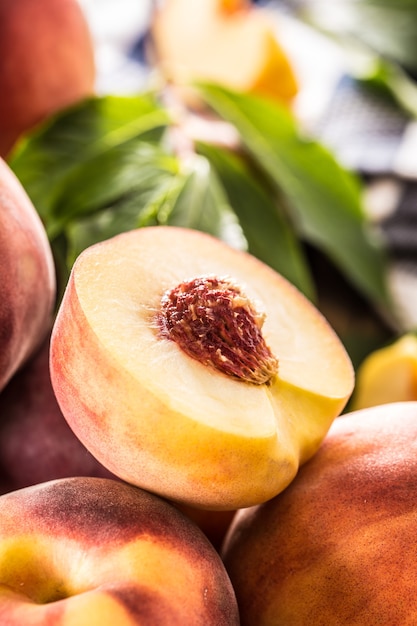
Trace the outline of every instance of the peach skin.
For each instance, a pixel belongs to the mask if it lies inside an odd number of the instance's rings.
[[[221,626],[238,626],[239,621],[234,593],[220,557],[199,529],[173,506],[156,496],[121,482],[106,478],[74,477],[42,483],[0,496],[0,623],[4,626]]]

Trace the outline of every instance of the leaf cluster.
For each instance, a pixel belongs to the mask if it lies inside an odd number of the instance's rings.
[[[330,152],[314,140],[303,135],[288,110],[264,99],[235,92],[215,84],[201,84],[196,87],[209,109],[237,131],[238,143],[234,146],[209,141],[195,140],[186,158],[171,139],[178,121],[155,93],[143,93],[133,96],[107,96],[91,98],[58,114],[21,141],[8,162],[28,192],[45,225],[55,256],[61,290],[65,287],[74,259],[88,246],[127,230],[154,225],[174,225],[205,231],[236,247],[247,250],[285,276],[312,301],[316,298],[316,286],[307,255],[307,247],[316,248],[335,266],[352,286],[377,308],[389,309],[386,282],[386,258],[383,243],[368,221],[362,205],[362,187],[356,176],[342,168]]]

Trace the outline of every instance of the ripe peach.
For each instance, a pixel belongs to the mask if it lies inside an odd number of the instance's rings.
[[[163,76],[177,88],[178,93],[192,104],[198,104],[189,87],[193,80],[208,80],[242,92],[262,95],[282,103],[290,104],[298,90],[297,79],[288,56],[279,42],[276,27],[270,14],[246,0],[201,0],[197,3],[192,0],[168,0],[155,10],[151,28],[153,61]]]
[[[219,556],[198,528],[170,504],[156,496],[121,482],[105,478],[75,477],[43,483],[0,496],[0,623],[6,626],[71,626],[137,626],[147,624],[165,626],[237,626],[239,622],[234,592]]]
[[[22,186],[7,164],[0,158],[0,391],[13,375],[31,355],[46,335],[52,324],[52,317],[56,293],[55,270],[50,244],[40,218]]]
[[[278,496],[267,503],[237,513],[226,539],[221,553],[236,593],[242,619],[242,626],[333,626],[348,625],[411,626],[417,623],[417,600],[415,589],[417,574],[416,550],[417,546],[417,401],[382,405],[347,414],[335,420],[319,451],[301,470],[290,486]]]
[[[53,479],[79,475],[88,476],[113,477],[85,448],[72,431],[61,412],[53,391],[49,371],[49,334],[37,352],[12,378],[0,394],[0,456],[3,476],[7,486],[7,492]]]
[[[51,380],[62,412],[81,441],[103,465],[120,478],[179,502],[203,508],[230,510],[262,502],[281,491],[294,477],[299,466],[315,453],[334,418],[341,412],[353,388],[353,367],[340,341],[316,308],[284,278],[252,256],[202,232],[170,226],[156,226],[127,232],[88,248],[76,260],[53,328],[51,340]]]
[[[93,44],[85,17],[77,0],[3,0],[0,5],[0,155],[6,157],[19,137],[49,116],[93,93],[95,78],[94,51]]]

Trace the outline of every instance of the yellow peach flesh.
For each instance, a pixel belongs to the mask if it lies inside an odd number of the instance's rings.
[[[350,380],[350,364],[340,357],[342,350],[326,323],[307,303],[301,302],[300,294],[273,272],[255,261],[242,265],[242,258],[232,250],[222,251],[222,258],[213,258],[212,239],[199,238],[198,255],[182,243],[175,250],[170,243],[170,259],[168,268],[164,254],[157,258],[154,253],[165,245],[163,232],[154,230],[150,235],[154,241],[148,252],[145,245],[139,252],[134,237],[115,240],[110,255],[94,249],[81,258],[74,273],[75,289],[88,323],[94,330],[102,345],[123,368],[175,411],[191,413],[193,418],[216,428],[247,436],[267,436],[276,430],[273,402],[274,387],[282,381],[319,395],[345,399]],[[204,275],[209,272],[218,276],[231,275],[253,302],[259,302],[266,313],[266,319],[262,330],[268,344],[279,360],[279,374],[275,385],[256,387],[222,376],[184,355],[173,342],[159,338],[154,316],[159,308],[162,292],[191,277]],[[229,397],[233,397],[235,413],[231,415]],[[196,402],[197,397],[204,397],[204,404]],[[311,366],[315,357],[319,366]]]
[[[358,368],[356,384],[351,406],[351,410],[358,410],[388,403],[404,401],[417,401],[417,337],[412,333],[401,336],[393,343],[378,349],[368,355]]]
[[[51,358],[52,378],[59,402],[70,424],[83,442],[112,471],[131,482],[137,482],[172,498],[217,508],[236,508],[266,499],[287,485],[296,472],[299,463],[313,454],[334,418],[343,408],[353,386],[352,366],[340,342],[317,310],[286,281],[254,258],[236,251],[211,237],[190,230],[156,227],[125,234],[86,251],[76,262],[53,335]],[[207,274],[230,275],[266,315],[262,333],[279,362],[278,376],[268,385],[251,385],[221,374],[184,354],[174,342],[160,337],[155,319],[163,292],[190,278]],[[84,421],[82,407],[88,407],[91,419]],[[66,388],[69,379],[72,391]]]
[[[184,0],[171,0],[155,13],[152,27],[152,31],[158,66],[166,77],[175,84],[184,86],[194,80],[210,80],[243,92],[252,92],[268,96],[281,102],[289,102],[296,94],[298,89],[296,77],[288,57],[278,40],[276,35],[272,16],[247,2],[218,2],[218,0],[204,0],[199,2],[198,7]]]

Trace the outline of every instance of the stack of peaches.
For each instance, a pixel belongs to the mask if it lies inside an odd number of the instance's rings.
[[[46,71],[38,73],[30,66],[36,55],[20,49],[16,63],[27,66],[27,103],[13,95],[15,71],[0,73],[0,91],[11,96],[0,100],[0,312],[0,461],[3,482],[0,500],[0,624],[7,626],[115,626],[265,626],[416,625],[417,533],[417,403],[403,402],[343,414],[354,387],[354,371],[347,352],[323,315],[292,284],[256,258],[202,232],[174,227],[149,227],[127,232],[87,248],[76,260],[62,299],[58,303],[53,256],[44,227],[26,192],[4,159],[19,135],[52,112],[93,92],[93,50],[82,14],[75,0],[6,0],[0,4],[0,51],[18,47],[30,28]],[[45,19],[54,21],[55,51],[35,30]],[[64,69],[78,65],[71,79]]]

